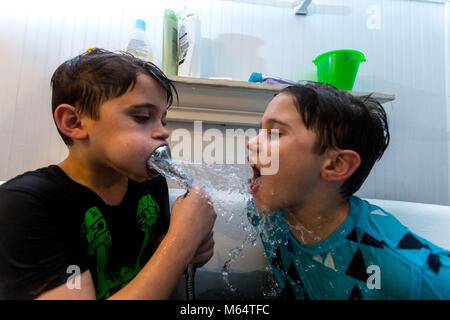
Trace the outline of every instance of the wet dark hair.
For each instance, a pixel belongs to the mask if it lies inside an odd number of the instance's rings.
[[[389,143],[390,138],[386,113],[381,104],[369,95],[364,97],[356,97],[345,91],[341,91],[330,85],[311,82],[305,84],[287,87],[281,90],[278,94],[282,93],[291,95],[293,97],[306,128],[315,132],[318,138],[314,152],[322,155],[326,150],[339,148],[352,150],[358,153],[361,159],[361,163],[357,170],[342,185],[340,193],[346,199],[358,190],[369,174],[376,161],[381,159]]]
[[[157,66],[150,62],[146,62],[133,56],[125,52],[113,52],[98,48],[93,48],[61,64],[56,70],[51,78],[52,96],[52,112],[53,116],[57,106],[64,103],[74,106],[81,114],[86,115],[93,119],[98,120],[99,116],[99,108],[101,104],[108,100],[121,96],[129,89],[133,89],[137,79],[137,76],[141,74],[148,75],[155,79],[167,93],[167,107],[173,104],[173,95],[172,90],[178,96],[175,86],[173,84]],[[65,144],[69,146],[73,144],[73,140],[65,135],[57,128]]]

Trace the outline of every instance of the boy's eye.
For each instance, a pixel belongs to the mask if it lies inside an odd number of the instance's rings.
[[[162,125],[165,127],[167,125],[167,121],[164,119],[162,120],[161,121]]]
[[[134,116],[135,121],[139,123],[145,123],[150,120],[150,117],[146,116]]]
[[[268,136],[276,135],[280,136],[281,134],[280,130],[276,128],[277,129],[273,128],[275,129],[269,129],[267,130],[268,134]]]

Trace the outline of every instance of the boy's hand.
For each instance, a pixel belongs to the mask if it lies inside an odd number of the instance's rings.
[[[214,245],[215,243],[213,237],[213,233],[211,230],[211,232],[207,237],[200,245],[197,250],[194,256],[194,257],[190,263],[194,264],[197,266],[195,267],[200,267],[206,264],[212,257],[214,253]]]
[[[211,249],[212,231],[216,217],[216,214],[211,204],[209,198],[203,191],[199,185],[194,185],[190,191],[185,197],[181,196],[173,203],[169,229],[167,235],[173,239],[182,241],[187,250],[191,251],[192,258],[196,257],[200,260],[204,260],[208,256]]]

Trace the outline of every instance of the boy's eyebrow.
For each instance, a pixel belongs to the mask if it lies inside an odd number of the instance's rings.
[[[289,125],[280,120],[275,118],[270,118],[265,121],[268,124],[272,124],[276,123],[282,126],[287,126]],[[260,122],[260,128],[262,128],[262,122]]]
[[[159,108],[155,105],[150,103],[144,103],[140,104],[137,104],[129,106],[128,109],[155,109]]]

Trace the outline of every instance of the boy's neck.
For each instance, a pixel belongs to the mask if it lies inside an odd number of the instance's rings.
[[[69,156],[58,165],[72,180],[90,189],[94,192],[108,205],[120,205],[128,189],[128,178],[121,175],[112,169],[107,167],[92,163],[81,157],[77,156],[77,154],[73,152],[69,152]]]
[[[323,241],[331,235],[347,218],[350,210],[350,205],[348,200],[343,199],[338,195],[331,197],[322,195],[320,198],[302,205],[295,208],[286,208],[286,218],[290,226],[291,233],[302,245],[311,245]]]

